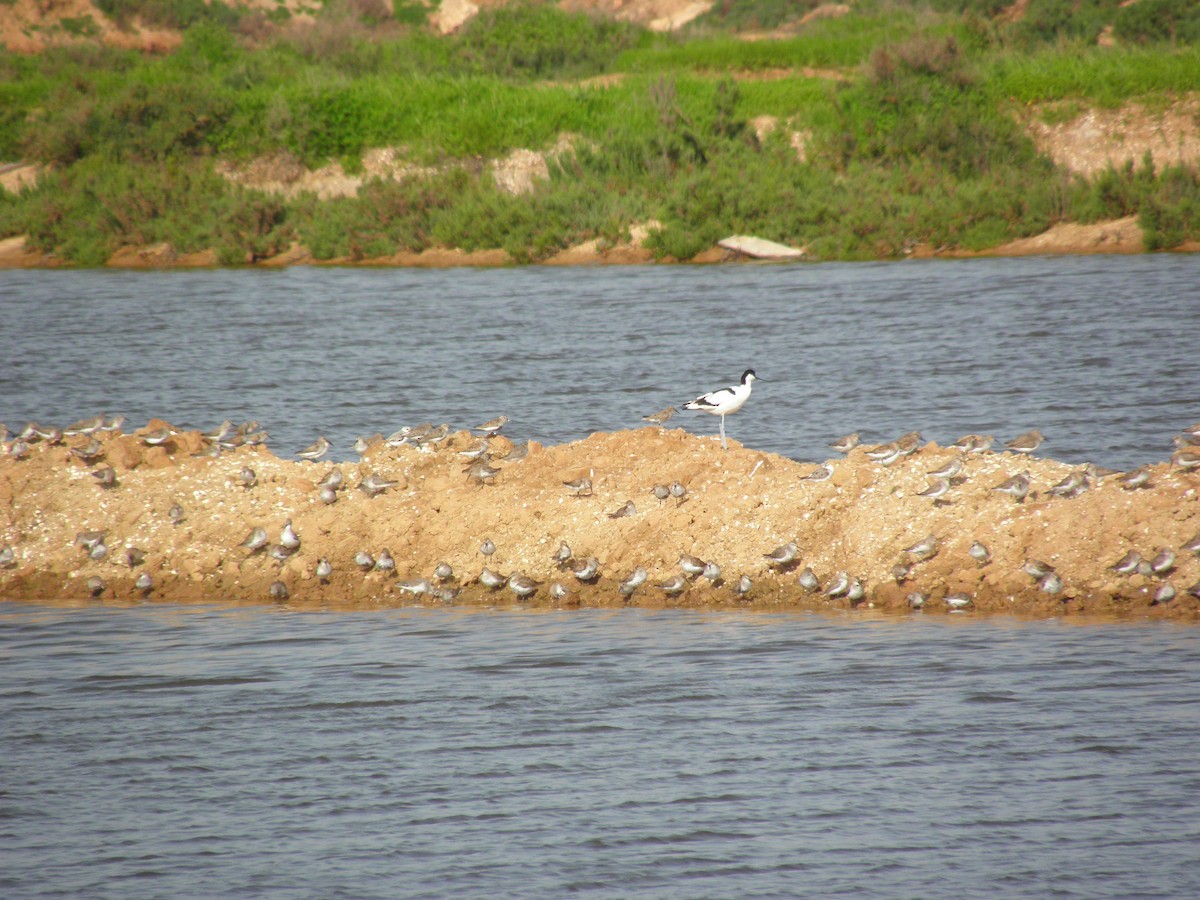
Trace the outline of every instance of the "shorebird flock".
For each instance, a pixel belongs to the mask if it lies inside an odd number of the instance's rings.
[[[558,575],[539,580],[518,569],[506,572],[493,562],[497,544],[485,538],[477,550],[482,559],[477,571],[459,572],[444,560],[425,573],[400,573],[388,548],[360,548],[351,563],[360,573],[396,579],[393,588],[403,596],[445,603],[454,602],[468,586],[488,594],[508,592],[521,603],[543,594],[560,605],[578,604],[580,591],[605,579],[627,603],[644,590],[677,599],[700,583],[737,601],[754,599],[756,578],[776,584],[786,578],[808,594],[858,605],[869,600],[868,578],[843,569],[817,575],[796,539],[763,549],[761,568],[727,577],[720,562],[683,553],[678,557],[678,572],[651,580],[646,564],[610,573],[593,553],[576,554],[565,538],[548,561]],[[122,485],[113,466],[105,462],[109,439],[122,434],[123,417],[99,415],[60,429],[31,422],[15,435],[0,424],[0,445],[6,458],[18,462],[28,459],[37,445],[66,447],[69,458],[86,467],[99,491],[119,491]],[[474,442],[453,451],[461,461],[464,481],[482,489],[495,484],[506,466],[520,462],[529,452],[528,444],[494,443],[510,419],[502,415],[472,428]],[[1132,549],[1109,566],[1115,574],[1157,579],[1153,603],[1169,603],[1182,591],[1200,600],[1200,582],[1180,590],[1168,579],[1185,553],[1200,556],[1199,534],[1177,547]],[[914,494],[937,506],[950,505],[966,479],[966,459],[991,452],[995,438],[972,434],[948,445],[956,453],[925,473],[928,485]],[[1044,495],[1065,500],[1080,496],[1104,479],[1111,479],[1127,492],[1152,488],[1149,466],[1123,473],[1085,464],[1044,489]],[[246,559],[260,556],[280,566],[298,553],[304,543],[290,517],[272,528],[255,523],[236,546]],[[257,422],[226,422],[199,435],[200,446],[190,455],[215,458],[268,443],[269,433]],[[382,446],[438,451],[453,433],[449,425],[424,424],[355,440],[352,449],[362,455]],[[829,444],[839,454],[858,449],[875,464],[886,469],[919,452],[925,439],[915,430],[888,442],[864,447],[857,431]],[[727,449],[723,419],[744,407],[757,376],[748,368],[737,385],[702,395],[682,407],[719,416],[722,447]],[[932,534],[906,548],[890,571],[896,585],[910,584],[921,566],[941,553],[943,540]],[[1183,472],[1200,470],[1200,426],[1199,422],[1175,435],[1172,465]],[[1058,595],[1066,588],[1063,576],[1047,562],[1028,558],[1021,569],[1043,594]],[[1009,496],[1014,504],[1024,504],[1033,492],[1033,479],[1026,469],[989,486],[990,491]],[[334,466],[314,483],[321,504],[334,505],[350,485],[341,468]],[[85,558],[97,562],[110,556],[107,530],[79,531],[74,541]],[[652,503],[682,505],[690,499],[688,487],[676,480],[647,487]],[[361,477],[354,487],[370,500],[385,494],[400,483],[374,471]],[[163,426],[135,433],[144,446],[170,448],[182,432]],[[1002,444],[1012,454],[1034,454],[1046,438],[1034,429]],[[147,550],[128,545],[117,548],[115,560],[133,573],[146,562]],[[319,463],[333,446],[322,434],[295,455],[309,464]],[[582,476],[561,483],[565,496],[585,499],[594,495],[593,478]],[[260,480],[249,462],[240,465],[233,483],[239,491],[254,491]],[[319,584],[330,584],[340,562],[322,554],[313,572]],[[612,521],[639,516],[638,504],[631,497],[605,513]],[[838,461],[818,465],[800,480],[821,483],[835,477]],[[977,539],[968,550],[972,564],[981,567],[992,564],[991,550]],[[0,569],[12,569],[20,563],[20,548],[6,543],[0,547]],[[148,597],[158,586],[150,572],[142,571],[133,579],[134,591]],[[940,599],[951,610],[968,609],[974,598],[963,592],[950,592]],[[268,598],[282,603],[292,595],[287,584],[278,578],[269,585]],[[662,429],[677,410],[671,406],[642,418]],[[187,522],[188,509],[176,502],[166,512],[172,526]],[[931,593],[912,589],[906,600],[913,610],[925,608]],[[107,588],[101,575],[91,575],[86,582],[90,596],[100,597]]]

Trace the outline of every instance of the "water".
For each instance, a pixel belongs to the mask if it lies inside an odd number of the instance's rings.
[[[513,419],[505,433],[553,445],[597,432],[642,426],[641,416],[736,381],[747,366],[760,374],[751,402],[728,422],[728,433],[748,446],[802,459],[826,460],[829,442],[854,429],[882,442],[914,428],[942,444],[974,431],[1007,439],[1036,426],[1048,435],[1042,452],[1058,459],[1126,468],[1167,458],[1173,433],[1200,418],[1194,351],[1200,305],[1200,257],[1191,254],[784,266],[664,267],[429,271],[348,269],[232,270],[157,273],[42,271],[0,272],[0,420],[17,429],[31,418],[60,426],[101,411],[129,415],[131,428],[159,415],[181,426],[209,428],[226,418],[262,420],[279,454],[289,456],[324,432],[337,446],[331,458],[348,459],[354,438],[429,420],[467,428],[504,412]],[[715,434],[717,422],[704,414],[684,413],[674,421],[702,434]]]
[[[0,894],[6,897],[670,897],[875,896],[1185,897],[1199,894],[1200,706],[1192,674],[1200,667],[1198,632],[1173,626],[949,619],[855,620],[815,616],[616,611],[545,613],[400,610],[372,613],[304,613],[212,607],[58,608],[0,603],[0,771]]]

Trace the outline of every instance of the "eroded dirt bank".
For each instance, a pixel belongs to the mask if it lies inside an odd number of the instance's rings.
[[[908,610],[912,593],[927,594],[926,612],[946,611],[946,594],[966,593],[975,611],[1046,615],[1092,614],[1197,620],[1200,602],[1186,591],[1200,580],[1200,557],[1182,547],[1200,531],[1200,474],[1165,462],[1151,467],[1147,486],[1127,490],[1116,475],[1088,479],[1091,489],[1068,499],[1047,490],[1077,469],[1056,461],[1002,452],[966,453],[930,443],[886,467],[854,448],[825,481],[806,480],[819,466],[749,449],[671,428],[599,433],[581,441],[546,448],[533,443],[524,459],[491,463],[500,473],[484,482],[463,473],[478,436],[456,431],[438,443],[373,446],[359,462],[282,461],[261,445],[197,457],[207,442],[196,432],[179,433],[153,447],[143,437],[165,424],[155,420],[135,434],[102,433],[31,443],[24,458],[0,457],[0,541],[12,547],[13,559],[0,573],[0,596],[10,599],[148,601],[270,602],[270,585],[282,581],[292,606],[365,607],[439,603],[550,606],[648,606]],[[1177,552],[1174,566],[1160,573],[1121,575],[1111,566],[1132,549],[1149,561],[1165,547]],[[697,576],[675,595],[658,586],[679,573],[681,553],[720,564],[719,580]],[[542,583],[523,601],[507,585],[491,590],[478,581],[484,565],[505,576],[520,572]],[[930,484],[926,473],[958,458],[964,466],[941,502],[917,495]],[[595,582],[582,582],[551,558],[564,540],[577,563],[594,556],[600,564]],[[1022,503],[992,488],[1024,470],[1031,475],[1030,493]],[[354,559],[363,550],[377,558],[386,547],[397,564],[394,573],[360,570]],[[1053,565],[1062,589],[1052,593],[1024,570],[1030,559]],[[290,518],[301,546],[284,560],[270,554]],[[862,599],[825,593],[840,571],[864,586]],[[80,532],[103,532],[108,553],[96,560],[76,541]],[[764,555],[791,541],[799,547],[795,561],[773,570]],[[318,484],[333,469],[345,478],[334,503],[322,502]],[[357,487],[373,472],[397,483],[373,498]],[[254,553],[239,545],[256,525],[265,528],[271,545]],[[640,566],[648,578],[626,598],[617,585]],[[656,499],[651,489],[678,481],[687,491],[683,498]],[[398,582],[421,578],[446,595],[397,589]],[[100,452],[87,463],[69,451],[94,439]],[[938,545],[927,558],[906,550],[932,534]],[[589,476],[593,492],[579,497],[563,483]],[[91,473],[111,465],[117,484],[105,489]],[[975,540],[989,548],[991,560],[982,564],[967,552]],[[808,567],[822,586],[810,594],[798,581]],[[1153,601],[1166,582],[1178,589],[1168,602]],[[493,456],[512,448],[504,436],[491,439]],[[322,557],[333,566],[326,583],[315,574]],[[144,551],[144,560],[131,567],[127,558],[129,547]],[[453,568],[452,579],[434,577],[440,561]],[[753,582],[744,596],[734,590],[742,574]],[[255,486],[243,485],[242,468],[254,469]],[[479,550],[486,538],[497,548],[487,560]],[[571,591],[565,598],[550,596],[555,582]],[[893,569],[897,564],[911,567],[900,584]],[[637,512],[611,518],[629,500]],[[149,589],[134,585],[139,575],[151,576]]]

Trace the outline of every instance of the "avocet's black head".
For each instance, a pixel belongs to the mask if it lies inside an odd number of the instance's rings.
[[[757,379],[758,377],[753,369],[747,369],[743,374],[741,380],[741,384],[747,384]]]

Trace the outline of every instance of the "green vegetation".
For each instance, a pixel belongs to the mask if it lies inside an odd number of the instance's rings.
[[[299,240],[319,258],[367,258],[435,246],[506,249],[518,261],[536,261],[586,239],[620,240],[632,223],[656,219],[655,253],[688,259],[730,233],[748,233],[807,247],[822,259],[901,256],[917,244],[981,250],[1055,224],[1138,214],[1152,250],[1200,237],[1200,179],[1193,170],[1141,161],[1087,180],[1070,175],[1039,154],[1020,123],[1032,104],[1048,117],[1134,101],[1160,107],[1178,95],[1200,90],[1200,7],[1182,0],[1143,0],[1128,8],[1107,0],[1032,0],[1025,19],[1004,25],[994,17],[1005,4],[983,0],[860,0],[850,15],[794,25],[816,2],[727,0],[680,35],[663,35],[526,1],[490,9],[447,38],[423,28],[426,6],[365,0],[328,1],[313,26],[277,28],[287,15],[198,0],[144,0],[98,5],[122,24],[138,20],[183,30],[183,46],[168,56],[145,56],[85,42],[32,57],[0,53],[0,160],[30,159],[52,168],[36,187],[16,195],[0,191],[0,237],[26,233],[32,245],[81,265],[100,265],[121,245],[168,242],[180,252],[213,249],[227,265],[269,256]],[[284,199],[237,186],[218,174],[216,162],[290,157],[312,168],[333,161],[361,173],[364,150],[400,147],[405,159],[434,173],[401,181],[368,179],[356,196],[321,201],[310,195]],[[497,188],[489,162],[520,148],[548,150],[565,134],[572,148],[549,159],[550,178],[515,197]],[[728,29],[781,28],[787,37],[746,42]],[[775,127],[756,132],[754,121],[770,116]],[[1111,33],[1116,46],[1096,46],[1099,33]]]

